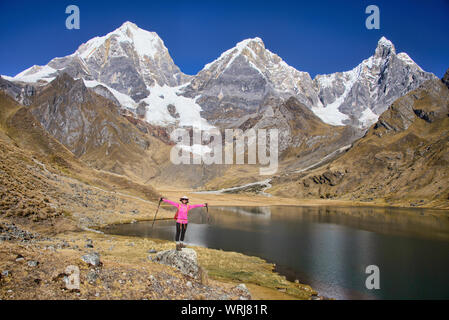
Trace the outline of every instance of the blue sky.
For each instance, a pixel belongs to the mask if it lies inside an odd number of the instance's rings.
[[[432,72],[441,77],[449,66],[449,35],[448,31],[449,11],[449,0],[415,0],[365,1],[361,0],[329,1],[242,0],[204,1],[151,1],[75,1],[22,0],[24,1],[0,1],[0,34],[2,48],[0,52],[0,74],[13,75],[35,64],[43,65],[53,58],[71,54],[84,42],[96,36],[102,36],[117,28],[125,21],[131,21],[144,29],[157,32],[163,40],[176,64],[187,74],[196,74],[206,64],[217,58],[221,53],[244,39],[257,36],[262,38],[267,48],[281,57],[289,64],[300,70],[308,72],[312,75],[350,70],[373,53],[379,38],[384,35],[395,44],[397,52],[404,51],[425,70]],[[65,25],[66,16],[65,9],[71,3],[79,6],[81,14],[81,28],[77,30],[66,30]],[[365,26],[365,7],[375,3],[380,9],[380,30],[368,30]]]

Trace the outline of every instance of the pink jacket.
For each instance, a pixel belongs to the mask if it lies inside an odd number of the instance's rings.
[[[181,203],[177,203],[169,200],[167,199],[163,199],[163,201],[172,205],[178,208],[176,215],[177,219],[176,222],[184,224],[188,224],[188,211],[194,208],[201,207],[205,207],[205,204],[185,205]]]

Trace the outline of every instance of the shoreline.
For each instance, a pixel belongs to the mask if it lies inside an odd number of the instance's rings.
[[[277,205],[282,206],[286,205],[305,206],[327,206],[350,207],[371,207],[392,208],[415,209],[423,209],[449,211],[449,202],[441,207],[429,206],[424,205],[420,206],[413,206],[403,203],[388,203],[381,201],[359,201],[335,199],[299,199],[282,197],[274,195],[270,197],[256,194],[244,193],[197,193],[200,192],[190,189],[180,189],[166,188],[162,187],[157,190],[165,196],[176,199],[182,194],[187,194],[190,198],[192,203],[197,202],[207,202],[211,205],[218,206],[266,206]]]

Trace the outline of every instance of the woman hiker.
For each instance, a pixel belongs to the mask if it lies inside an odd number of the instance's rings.
[[[160,200],[170,204],[176,207],[177,211],[174,217],[176,221],[176,250],[180,251],[184,247],[185,247],[184,243],[184,239],[188,223],[188,212],[192,209],[198,207],[207,207],[207,203],[203,204],[199,204],[191,205],[188,204],[189,200],[187,196],[184,196],[180,198],[181,203],[177,203],[161,197]]]

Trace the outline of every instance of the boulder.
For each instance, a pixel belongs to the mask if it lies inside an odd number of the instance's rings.
[[[94,252],[93,253],[89,253],[85,255],[82,256],[81,259],[88,264],[97,267],[95,266],[99,266],[101,264],[100,260],[100,256],[98,253]]]
[[[177,268],[182,274],[187,275],[195,279],[200,280],[200,268],[197,261],[197,255],[195,250],[188,248],[184,248],[180,251],[174,250],[167,250],[159,252],[152,257],[151,258],[152,261]]]

